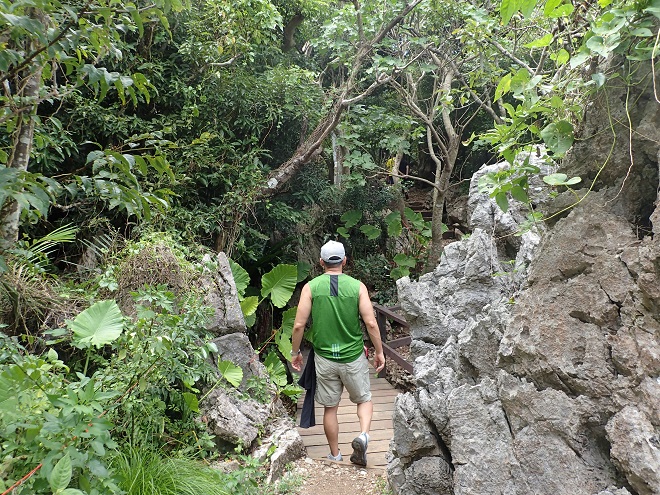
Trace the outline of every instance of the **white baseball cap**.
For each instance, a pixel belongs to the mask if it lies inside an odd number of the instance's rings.
[[[321,247],[320,255],[323,261],[329,264],[337,264],[343,261],[345,257],[345,250],[343,244],[339,242],[330,240],[332,241],[329,241]]]

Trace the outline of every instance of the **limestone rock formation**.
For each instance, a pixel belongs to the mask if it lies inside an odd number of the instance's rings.
[[[207,325],[207,330],[216,335],[225,335],[246,331],[245,323],[238,299],[237,291],[227,256],[223,252],[219,252],[214,260],[208,255],[204,256],[203,263],[206,267],[202,275],[200,283],[204,296],[204,304],[212,308],[214,312]],[[214,267],[213,271],[208,267]]]
[[[639,107],[630,120],[645,132],[633,134],[634,167],[630,166],[627,130],[619,129],[620,145],[593,189],[576,205],[562,213],[568,196],[560,193],[556,200],[542,194],[548,189],[535,184],[536,204],[559,215],[545,228],[516,237],[512,235],[525,219],[517,209],[503,214],[489,197],[479,193],[474,176],[467,208],[472,235],[447,247],[437,268],[414,282],[406,278],[398,282],[399,299],[411,327],[416,391],[397,400],[388,468],[389,481],[396,494],[420,493],[470,495],[522,494],[585,495],[660,495],[660,209],[658,166],[660,135],[660,107],[648,91],[635,97]],[[596,100],[588,110],[584,129],[585,141],[577,145],[562,167],[569,175],[581,175],[588,185],[603,164],[601,151],[592,149],[592,143],[607,150],[599,129],[606,121]]]

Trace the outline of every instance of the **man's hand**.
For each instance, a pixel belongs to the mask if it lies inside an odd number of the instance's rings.
[[[296,371],[300,371],[302,370],[303,362],[303,356],[302,354],[298,354],[292,358],[291,362],[292,366]]]
[[[385,357],[383,352],[376,352],[374,358],[374,367],[378,373],[379,372],[385,367]]]

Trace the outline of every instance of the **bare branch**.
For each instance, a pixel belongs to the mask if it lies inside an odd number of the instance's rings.
[[[457,78],[462,84],[465,89],[469,92],[473,100],[485,111],[494,119],[496,123],[501,124],[502,120],[500,116],[494,110],[491,105],[477,95],[477,94],[467,82],[458,67],[453,60],[447,59],[448,63],[452,66],[453,71],[454,71]],[[431,51],[439,54],[437,50],[430,46]]]
[[[224,62],[212,63],[209,65],[216,67],[225,67],[230,65],[234,62],[239,58],[240,58],[241,54],[237,54],[239,55],[236,55],[230,59]]]
[[[504,55],[524,68],[533,76],[535,71],[526,63],[514,55],[496,41],[490,37],[486,37],[487,42],[488,42],[500,51]]]

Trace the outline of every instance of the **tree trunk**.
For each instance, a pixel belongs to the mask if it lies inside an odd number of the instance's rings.
[[[446,136],[445,140],[446,144],[443,150],[444,165],[440,159],[435,155],[432,148],[433,144],[430,131],[427,139],[431,155],[436,164],[435,186],[433,194],[432,233],[431,247],[427,263],[427,271],[434,270],[439,261],[443,248],[442,242],[444,205],[450,178],[454,168],[460,144],[460,136],[451,120],[451,114],[447,108],[443,107],[441,115]],[[448,94],[456,74],[450,70],[445,74],[440,90],[442,94]]]
[[[13,135],[13,148],[7,164],[8,168],[13,168],[23,171],[27,171],[33,142],[35,122],[34,118],[37,111],[38,104],[27,104],[17,118],[18,122]],[[8,201],[0,211],[0,238],[9,243],[17,242],[18,237],[21,208],[20,204],[15,201]],[[25,69],[16,79],[17,96],[27,103],[38,98],[41,84],[42,66],[32,66]],[[34,50],[34,47],[29,47],[28,53]]]

